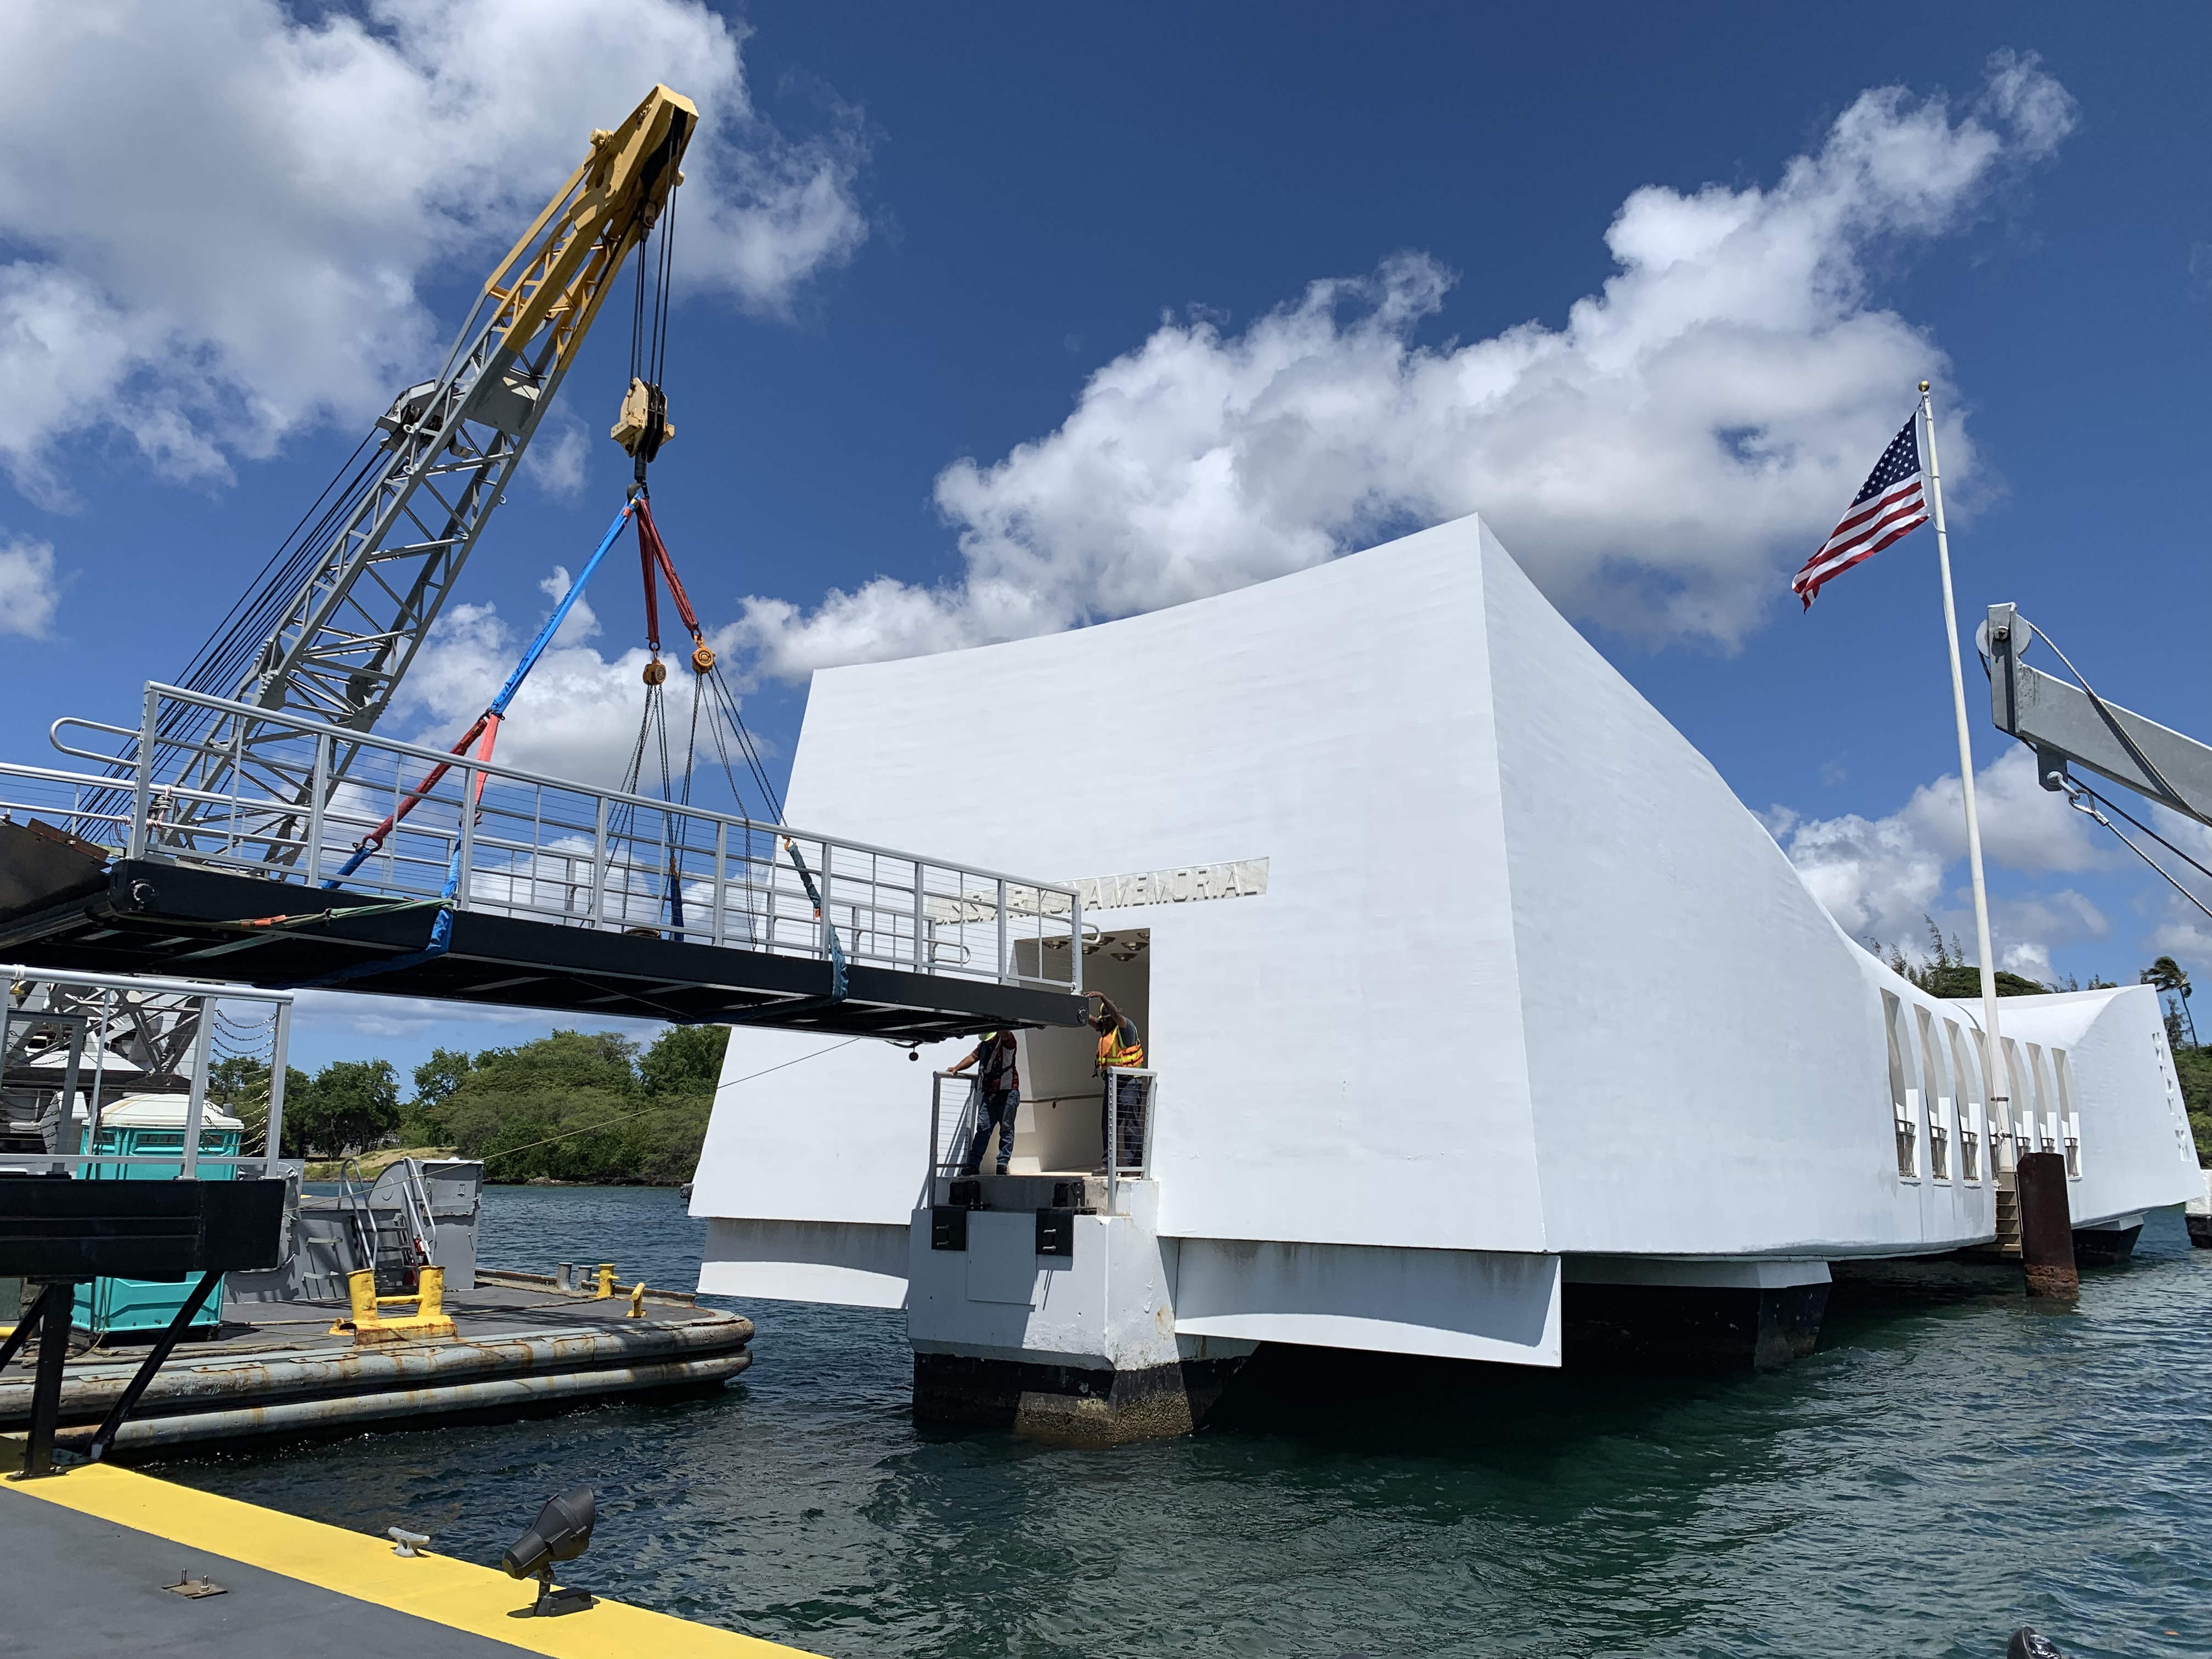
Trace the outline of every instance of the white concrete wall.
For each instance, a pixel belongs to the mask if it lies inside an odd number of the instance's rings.
[[[1999,1012],[2000,1033],[2008,1040],[2066,1049],[2077,1094],[2076,1112],[2081,1122],[2081,1177],[2069,1183],[2069,1212],[2077,1227],[2165,1205],[2185,1203],[2200,1191],[2203,1179],[2165,1036],[2157,993],[2139,985],[2045,997],[2002,999]],[[1978,1025],[1980,1010],[1958,1005]]]
[[[1173,1302],[1176,1242],[1158,1237],[1153,1228],[1157,1189],[1140,1181],[1127,1188],[1128,1214],[1076,1216],[1071,1256],[1042,1258],[1035,1254],[1035,1216],[1029,1212],[973,1212],[967,1216],[968,1248],[963,1252],[932,1249],[929,1211],[918,1210],[910,1232],[908,1328],[916,1350],[1098,1369],[1145,1370],[1195,1355],[1194,1340],[1179,1344]]]

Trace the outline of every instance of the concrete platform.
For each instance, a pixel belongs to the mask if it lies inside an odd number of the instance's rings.
[[[361,1654],[408,1656],[408,1659],[488,1659],[521,1653],[593,1659],[652,1653],[658,1659],[807,1659],[797,1650],[607,1600],[555,1619],[527,1616],[535,1588],[496,1571],[434,1553],[399,1558],[391,1543],[101,1464],[37,1480],[0,1480],[0,1558],[7,1561],[10,1591],[0,1616],[0,1650],[54,1659],[103,1659],[118,1654],[217,1659],[351,1659]],[[190,1599],[161,1588],[187,1576],[222,1585],[224,1594]],[[594,1547],[622,1548],[622,1541],[603,1531]]]
[[[553,1292],[550,1281],[528,1275],[483,1273],[479,1287],[446,1297],[457,1330],[452,1338],[362,1346],[330,1327],[348,1311],[342,1304],[295,1302],[230,1304],[219,1337],[181,1344],[156,1376],[115,1440],[117,1456],[199,1441],[375,1427],[380,1423],[416,1425],[428,1414],[517,1415],[619,1394],[665,1393],[719,1387],[749,1365],[752,1322],[738,1316],[697,1307],[683,1293],[647,1294],[641,1318],[629,1319],[627,1293],[605,1299]],[[64,1368],[59,1446],[89,1433],[132,1377],[146,1351],[143,1346],[115,1345],[75,1356]],[[0,1380],[0,1434],[28,1426],[34,1352],[26,1352]]]

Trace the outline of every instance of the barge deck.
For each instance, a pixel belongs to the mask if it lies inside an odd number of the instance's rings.
[[[647,1291],[634,1318],[630,1294],[561,1293],[550,1276],[478,1270],[477,1287],[446,1294],[444,1310],[455,1323],[453,1336],[359,1345],[351,1332],[332,1328],[349,1313],[345,1303],[291,1301],[228,1304],[218,1335],[181,1344],[159,1370],[116,1437],[113,1454],[125,1458],[205,1441],[419,1425],[424,1419],[477,1412],[507,1416],[627,1395],[711,1390],[740,1374],[750,1364],[750,1321],[696,1304],[683,1293]],[[102,1345],[70,1358],[64,1367],[58,1448],[85,1441],[140,1367],[143,1346]],[[0,1432],[21,1433],[30,1424],[33,1357],[28,1352],[0,1379]]]

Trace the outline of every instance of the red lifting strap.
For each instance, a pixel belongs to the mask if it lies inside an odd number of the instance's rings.
[[[647,641],[652,649],[658,653],[660,646],[657,605],[656,567],[666,580],[681,619],[696,641],[702,637],[702,629],[652,516],[647,499],[641,495],[635,503],[645,595]]]

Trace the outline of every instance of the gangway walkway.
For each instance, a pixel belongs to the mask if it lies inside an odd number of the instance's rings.
[[[100,774],[0,763],[0,950],[62,970],[179,974],[271,987],[313,987],[627,1018],[752,1024],[915,1041],[1003,1027],[1081,1024],[1081,902],[1073,889],[546,775],[155,684],[137,731],[70,719],[55,723],[54,744]],[[133,775],[116,778],[112,757],[64,739],[80,732],[132,744]],[[338,887],[329,884],[375,828],[391,830]],[[215,714],[225,764],[210,773],[208,721],[181,717]]]

